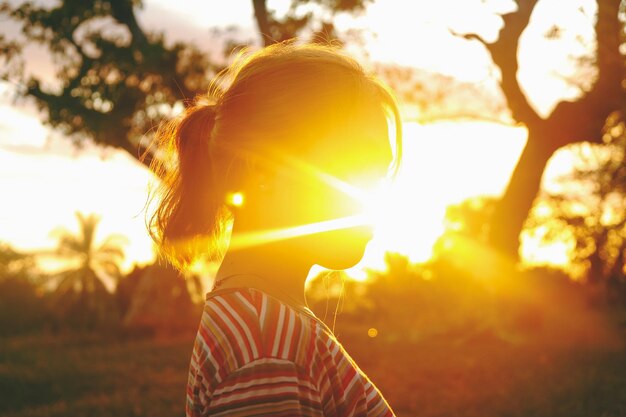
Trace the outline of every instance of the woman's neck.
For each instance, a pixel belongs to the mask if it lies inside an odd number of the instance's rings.
[[[220,283],[219,288],[248,287],[256,288],[288,303],[302,307],[306,306],[304,291],[305,280],[312,265],[298,260],[297,254],[257,247],[252,249],[243,249],[227,252],[216,275],[216,282]]]

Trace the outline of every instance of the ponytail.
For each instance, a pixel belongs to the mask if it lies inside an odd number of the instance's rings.
[[[212,165],[213,158],[210,153],[210,143],[216,117],[216,106],[202,103],[198,99],[178,117],[161,125],[157,131],[156,146],[159,151],[164,151],[165,156],[173,156],[174,161],[167,161],[154,157],[151,167],[162,180],[160,187],[151,197],[158,193],[160,197],[159,204],[149,220],[148,227],[150,235],[157,244],[161,252],[179,269],[185,269],[201,254],[215,256],[219,250],[215,245],[228,217],[228,211],[224,204],[226,194],[223,183],[215,179],[216,169]]]

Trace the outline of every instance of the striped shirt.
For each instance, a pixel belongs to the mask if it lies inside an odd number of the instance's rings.
[[[328,328],[308,310],[297,309],[254,288],[230,288],[210,292],[207,297],[192,354],[187,389],[186,417],[211,416],[335,416],[339,417],[358,416],[394,416],[390,407],[377,389],[350,357]]]

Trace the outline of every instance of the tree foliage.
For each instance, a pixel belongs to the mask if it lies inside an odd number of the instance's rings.
[[[45,123],[60,130],[79,146],[90,141],[103,146],[110,146],[124,150],[145,163],[149,164],[154,156],[150,148],[151,137],[158,123],[174,114],[178,106],[185,105],[197,94],[206,91],[209,82],[224,66],[224,60],[215,60],[191,42],[167,42],[162,32],[144,30],[137,19],[137,10],[144,6],[139,0],[64,0],[51,7],[38,6],[29,1],[13,7],[7,3],[0,6],[0,15],[21,24],[21,39],[15,40],[0,37],[0,57],[6,64],[0,74],[1,79],[10,79],[23,87],[18,91],[19,97],[33,97],[45,116]],[[294,0],[285,16],[279,18],[273,10],[268,10],[265,0],[253,0],[255,15],[263,41],[267,44],[291,38],[307,30],[313,38],[323,33],[325,38],[336,37],[331,17],[334,12],[362,11],[369,0],[320,0],[312,1]],[[56,74],[57,86],[46,86],[41,78],[24,75],[24,48],[30,44],[38,44],[50,51],[57,68]],[[309,2],[330,16],[316,19],[313,11],[303,12],[299,10]]]
[[[175,103],[184,98],[192,97],[207,86],[208,73],[218,70],[198,48],[188,43],[167,44],[162,34],[143,31],[136,18],[136,9],[142,5],[136,1],[104,0],[66,0],[51,8],[38,7],[29,1],[13,8],[5,4],[0,11],[8,17],[21,23],[23,42],[13,44],[2,57],[13,59],[21,57],[20,51],[29,43],[41,44],[50,51],[57,67],[56,78],[59,84],[57,88],[44,87],[41,79],[31,76],[25,79],[14,71],[24,65],[8,67],[11,72],[2,74],[3,78],[16,77],[24,87],[18,94],[34,98],[46,116],[45,122],[73,139],[75,144],[80,145],[89,140],[101,145],[111,146],[125,150],[135,157],[139,157],[148,147],[141,139],[161,118],[170,113]]]
[[[356,13],[361,13],[365,11],[367,4],[374,0],[291,0],[290,7],[284,16],[278,17],[274,11],[267,9],[267,0],[253,0],[256,23],[264,45],[268,45],[290,39],[301,35],[303,31],[309,31],[311,41],[338,41],[338,35],[333,20],[334,15],[341,12]],[[312,11],[310,6],[317,6],[318,11]],[[307,6],[309,10],[303,11]]]

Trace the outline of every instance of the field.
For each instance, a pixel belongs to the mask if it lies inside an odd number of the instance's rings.
[[[579,349],[547,352],[540,348],[514,346],[487,339],[461,343],[450,343],[444,340],[412,346],[391,345],[377,347],[378,355],[374,356],[366,346],[351,348],[353,356],[364,370],[369,373],[399,416],[457,416],[468,417],[491,416],[516,416],[611,417],[626,416],[626,351],[606,351]]]
[[[626,349],[579,347],[566,349],[512,344],[484,335],[468,340],[433,339],[419,343],[396,340],[381,335],[372,339],[363,332],[344,332],[343,344],[381,390],[399,416],[458,416],[617,417],[626,416]],[[0,340],[0,415],[8,417],[104,416],[183,416],[186,375],[193,335],[147,339],[124,339],[99,336],[23,336]]]
[[[0,415],[5,416],[172,416],[183,415],[186,371],[191,350],[191,337],[168,340],[111,340],[101,337],[38,337],[15,338],[0,342]]]

